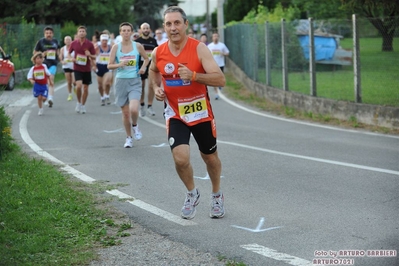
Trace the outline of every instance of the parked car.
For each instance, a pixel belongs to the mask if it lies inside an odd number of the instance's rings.
[[[4,88],[5,86],[5,90],[13,91],[15,84],[15,70],[14,65],[11,60],[11,55],[5,54],[4,50],[3,50],[0,45],[0,88]]]

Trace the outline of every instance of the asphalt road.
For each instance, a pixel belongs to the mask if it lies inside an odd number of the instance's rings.
[[[343,265],[386,266],[399,265],[398,251],[399,247],[399,137],[300,122],[279,117],[231,102],[224,95],[219,101],[213,100],[213,87],[210,92],[218,130],[218,148],[223,167],[222,174],[222,189],[225,195],[226,217],[217,220],[209,218],[209,204],[210,182],[196,145],[193,141],[191,156],[197,186],[201,192],[202,201],[198,207],[195,219],[188,221],[179,217],[184,198],[185,188],[176,174],[166,136],[162,114],[162,103],[154,101],[156,116],[140,118],[139,125],[143,133],[143,140],[135,141],[132,149],[123,149],[125,137],[119,108],[114,105],[100,106],[100,100],[95,81],[91,86],[85,115],[74,112],[76,101],[66,102],[67,94],[65,85],[57,88],[53,109],[46,107],[43,116],[37,116],[37,104],[31,98],[19,99],[22,110],[13,117],[14,137],[30,151],[62,165],[62,169],[88,182],[103,181],[119,185],[117,190],[108,192],[129,200],[117,202],[117,207],[125,212],[138,223],[168,238],[205,252],[236,259],[250,265],[314,265],[339,264]]]

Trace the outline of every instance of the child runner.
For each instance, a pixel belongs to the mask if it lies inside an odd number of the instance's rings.
[[[38,99],[39,112],[38,113],[39,116],[43,115],[43,109],[42,104],[46,101],[48,94],[48,90],[47,83],[49,79],[49,85],[54,86],[53,81],[49,78],[51,74],[45,64],[43,64],[43,56],[42,52],[36,52],[31,59],[31,60],[34,65],[28,72],[27,78],[33,86],[33,96]]]

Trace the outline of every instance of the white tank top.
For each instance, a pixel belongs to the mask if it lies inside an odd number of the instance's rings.
[[[68,50],[66,46],[64,46],[63,49],[63,60],[68,63],[62,65],[62,68],[65,69],[73,69],[73,61],[68,59]],[[73,59],[75,51],[74,53],[74,50],[71,54],[71,56]]]

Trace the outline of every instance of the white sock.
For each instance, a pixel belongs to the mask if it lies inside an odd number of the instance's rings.
[[[219,191],[216,193],[211,192],[213,193],[211,193],[213,197],[214,196],[217,197],[221,195],[221,192]]]
[[[194,190],[188,191],[188,192],[194,195],[197,195],[197,188],[192,189]]]

